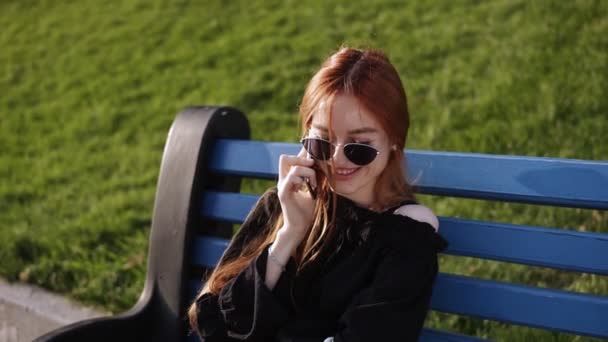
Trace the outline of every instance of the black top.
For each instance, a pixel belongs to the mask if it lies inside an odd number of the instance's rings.
[[[295,261],[291,258],[272,291],[265,286],[265,277],[268,248],[237,276],[226,284],[218,295],[205,294],[196,301],[199,311],[199,328],[204,341],[266,341],[321,342],[330,336],[336,341],[416,341],[421,330],[429,307],[433,282],[437,273],[437,253],[447,248],[447,242],[428,224],[393,212],[398,206],[379,213],[360,207],[346,197],[338,196],[336,249],[317,259],[319,261],[297,273]],[[219,263],[237,256],[245,242],[268,227],[268,223],[281,210],[275,187],[262,196],[237,233]]]

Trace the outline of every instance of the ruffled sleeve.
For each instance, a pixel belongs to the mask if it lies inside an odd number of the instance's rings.
[[[265,278],[268,250],[268,245],[260,255],[253,260],[247,267],[225,285],[217,295],[208,293],[200,297],[196,301],[198,312],[198,321],[199,333],[205,342],[253,340],[264,340],[274,335],[289,317],[289,295],[292,280],[296,270],[295,260],[290,259],[286,267],[286,271],[282,273],[272,291],[265,286]],[[244,244],[252,237],[263,232],[276,213],[278,202],[275,192],[271,190],[263,195],[257,203],[233,239],[222,257],[220,264],[225,263],[237,257]]]
[[[428,224],[398,215],[385,215],[374,229],[382,257],[369,287],[362,289],[354,298],[338,322],[338,330],[333,339],[337,341],[414,341],[418,338],[428,311],[434,280],[438,271],[437,254],[447,247],[447,242]]]

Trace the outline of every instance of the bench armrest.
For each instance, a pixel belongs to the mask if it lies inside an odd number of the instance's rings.
[[[145,325],[145,319],[142,317],[122,315],[120,316],[102,317],[90,319],[70,324],[50,332],[34,340],[36,342],[43,342],[60,341],[64,342],[71,341],[110,341],[125,340],[138,341],[149,340],[149,336],[145,336],[149,330]]]

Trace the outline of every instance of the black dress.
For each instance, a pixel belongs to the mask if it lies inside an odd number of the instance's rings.
[[[225,285],[218,295],[205,294],[196,301],[199,312],[199,329],[204,341],[266,341],[321,342],[332,336],[335,342],[350,341],[416,341],[420,333],[429,307],[433,283],[438,270],[436,254],[446,248],[447,242],[428,224],[393,212],[397,207],[379,213],[360,207],[346,197],[338,196],[336,222],[338,233],[335,241],[336,249],[317,259],[315,263],[296,274],[295,261],[291,258],[272,291],[265,286],[265,277],[268,248],[237,276]],[[268,223],[280,210],[276,187],[262,196],[233,239],[222,258],[226,260],[233,258],[250,238],[268,227]]]

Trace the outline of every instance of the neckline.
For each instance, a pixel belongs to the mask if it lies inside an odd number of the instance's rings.
[[[376,211],[369,208],[363,207],[358,204],[352,200],[342,195],[336,193],[337,198],[339,202],[345,203],[349,206],[359,211],[370,214],[379,215],[384,215],[388,213],[392,214],[397,208],[412,201],[408,200],[404,200],[399,204],[385,209],[381,211]]]

